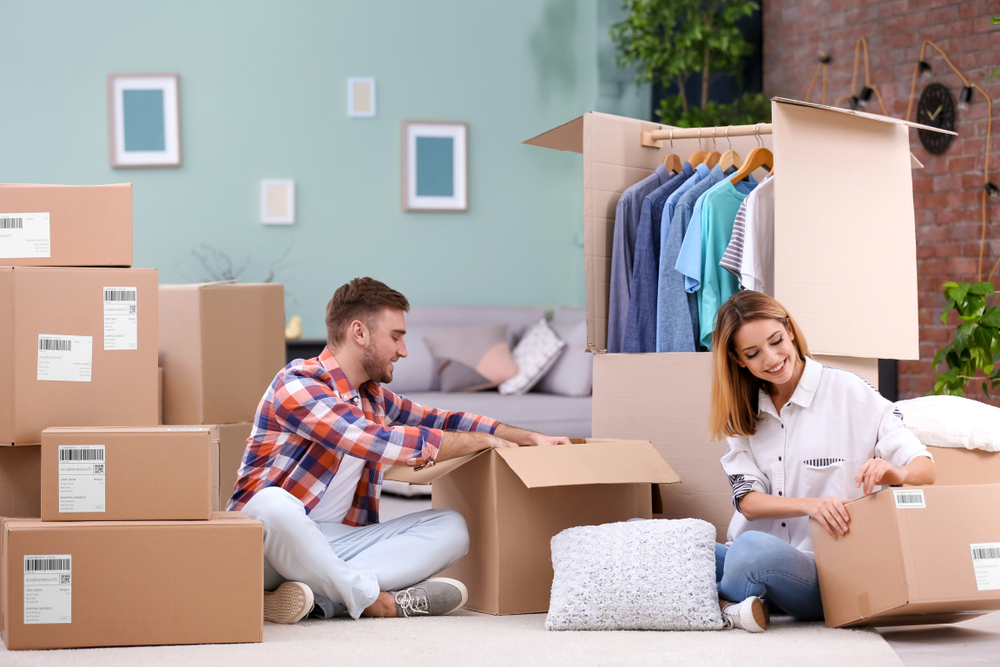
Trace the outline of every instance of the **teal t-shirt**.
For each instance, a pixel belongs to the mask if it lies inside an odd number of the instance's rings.
[[[738,280],[725,269],[718,265],[732,237],[734,221],[742,202],[759,183],[742,181],[734,185],[727,179],[703,196],[701,203],[701,255],[702,277],[701,289],[697,292],[701,345],[711,351],[711,341],[715,326],[715,317],[719,308],[733,294],[739,290]]]

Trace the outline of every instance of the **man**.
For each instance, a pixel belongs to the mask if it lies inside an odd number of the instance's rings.
[[[229,510],[241,510],[264,525],[264,618],[277,623],[293,623],[310,614],[326,618],[346,613],[355,619],[363,615],[383,617],[445,614],[462,606],[469,596],[464,584],[450,578],[427,578],[455,563],[468,551],[468,532],[462,515],[450,510],[428,510],[380,524],[377,511],[384,470],[393,465],[425,466],[490,448],[567,444],[568,438],[551,437],[505,425],[481,415],[448,412],[418,405],[380,386],[392,380],[394,362],[407,355],[404,339],[409,302],[403,295],[373,278],[358,278],[339,288],[327,306],[327,346],[319,357],[292,362],[278,373],[259,405]]]

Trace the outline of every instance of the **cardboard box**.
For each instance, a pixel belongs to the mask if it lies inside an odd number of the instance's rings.
[[[180,427],[154,426],[150,427],[107,427],[51,428],[42,432],[41,517],[43,521],[154,520],[208,520],[216,506],[219,493],[219,428],[212,426]]]
[[[130,267],[132,263],[132,209],[133,197],[131,184],[84,186],[21,184],[0,184],[0,218],[7,221],[0,230],[0,264],[18,266],[91,266]]]
[[[157,389],[158,393],[157,394],[158,412],[157,425],[163,425],[163,368],[158,367],[157,381],[158,383]]]
[[[915,125],[891,118],[777,98],[772,100],[773,133],[759,138],[774,154],[779,176],[775,182],[775,295],[795,317],[818,360],[856,372],[876,384],[878,358],[917,359],[919,355],[915,234],[908,128]],[[681,476],[682,483],[661,488],[666,518],[698,517],[713,522],[722,541],[732,514],[731,490],[718,464],[726,444],[709,440],[708,425],[712,362],[709,353],[606,354],[615,207],[623,191],[654,171],[669,152],[685,157],[698,150],[712,151],[711,128],[699,138],[660,142],[660,146],[642,146],[642,133],[670,128],[661,124],[592,112],[523,142],[530,145],[583,154],[584,250],[588,349],[594,354],[593,437],[650,440]],[[732,148],[745,157],[758,143],[753,136],[731,137]],[[891,305],[863,285],[892,283],[895,289]],[[865,336],[856,335],[857,321],[866,322]],[[832,191],[851,193],[849,197],[830,197]]]
[[[0,558],[0,631],[8,650],[115,646],[262,642],[263,565],[261,524],[238,513],[216,513],[210,521],[160,522],[45,522],[35,519],[3,519]]]
[[[550,447],[531,447],[490,450],[438,464],[418,472],[408,468],[390,468],[385,478],[419,484],[432,483],[432,507],[454,509],[463,515],[470,530],[469,554],[442,574],[462,580],[470,590],[466,609],[498,615],[545,612],[548,608],[553,574],[550,556],[550,539],[565,528],[651,517],[652,484],[670,484],[679,478],[648,442],[587,440],[585,444]]]
[[[242,461],[253,426],[252,421],[233,424],[221,424],[216,427],[219,433],[219,479],[218,508],[224,511],[233,493]]]
[[[0,447],[0,517],[40,517],[40,487],[41,447],[36,445],[21,447]]]
[[[158,298],[156,269],[135,269],[0,267],[0,394],[0,445],[40,444],[42,429],[52,426],[125,425],[152,425],[156,424]]]
[[[907,625],[958,622],[1000,608],[1000,512],[1000,484],[887,489],[845,505],[851,517],[849,533],[834,540],[814,521],[812,531],[826,623],[827,627]]]
[[[273,284],[207,283],[203,284],[160,286],[160,364],[164,371],[163,411],[165,424],[213,424],[243,422],[253,419],[258,404],[277,373],[285,364],[283,285]]]
[[[985,484],[991,484],[1000,483],[1000,452],[991,452],[958,448],[928,446],[928,450],[934,458],[937,472],[936,485]]]

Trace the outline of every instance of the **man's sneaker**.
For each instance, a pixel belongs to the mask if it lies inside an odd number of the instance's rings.
[[[272,592],[264,592],[263,607],[264,620],[275,623],[286,624],[296,623],[310,613],[313,607],[314,601],[313,593],[307,585],[299,582],[285,582]]]
[[[726,628],[740,628],[753,633],[764,632],[768,625],[770,618],[768,607],[759,597],[752,596],[739,603],[733,603],[720,599],[720,606],[724,623]]]
[[[468,591],[465,585],[456,579],[443,578],[431,578],[402,590],[390,592],[396,600],[397,617],[426,616],[444,615],[461,607],[468,601]]]

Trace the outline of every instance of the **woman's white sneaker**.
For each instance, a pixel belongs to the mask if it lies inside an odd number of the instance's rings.
[[[298,582],[285,582],[272,592],[265,592],[263,602],[264,620],[275,623],[286,624],[296,623],[310,613],[314,604],[314,594],[306,584]]]
[[[767,605],[758,597],[752,596],[739,603],[720,600],[720,606],[725,627],[730,628],[738,628],[755,633],[764,632],[769,625],[770,617]]]
[[[464,606],[468,599],[468,590],[462,582],[449,578],[440,577],[428,579],[405,589],[391,592],[396,602],[397,617],[429,616],[444,615]]]

